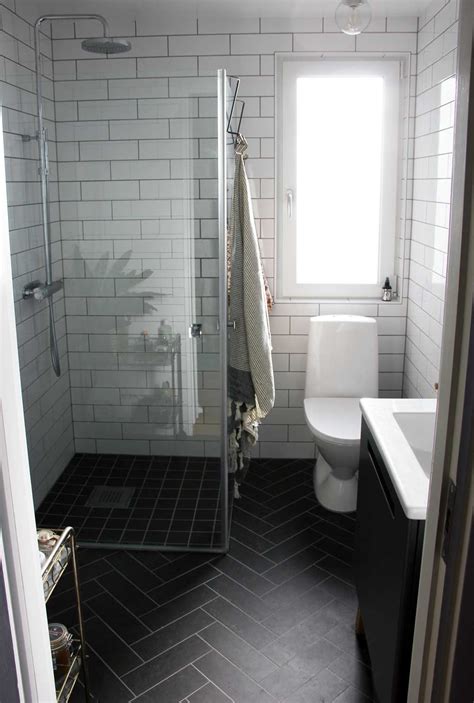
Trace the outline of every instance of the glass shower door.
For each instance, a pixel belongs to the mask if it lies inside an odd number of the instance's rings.
[[[114,114],[110,121],[110,139],[99,147],[80,134],[78,153],[96,162],[89,166],[86,160],[71,162],[59,172],[71,192],[80,186],[88,203],[66,202],[61,204],[65,288],[68,311],[68,336],[76,453],[38,511],[38,525],[74,525],[82,544],[141,549],[224,551],[228,541],[227,448],[226,98],[227,94],[225,70],[215,76],[191,78],[170,77],[167,97],[140,98],[137,103],[137,119],[124,125]],[[91,170],[104,181],[86,182]]]

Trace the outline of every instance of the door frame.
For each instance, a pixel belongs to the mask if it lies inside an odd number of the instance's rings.
[[[20,700],[30,702],[54,701],[56,697],[49,639],[47,617],[39,561],[35,518],[27,448],[21,388],[12,282],[3,141],[0,137],[0,383],[0,515],[5,567],[4,574],[7,597],[11,605],[11,624],[13,637],[16,644],[18,667],[17,675],[20,691]],[[2,106],[0,102],[0,135],[3,134],[2,119]]]
[[[464,420],[469,414],[469,394],[473,391],[467,389],[474,288],[474,246],[473,187],[474,149],[474,82],[470,79],[474,65],[473,52],[474,9],[471,0],[460,0],[457,69],[454,152],[448,267],[439,390],[439,398],[433,461],[413,644],[408,703],[430,703],[435,692],[437,703],[448,701],[457,629],[468,542],[467,515],[468,500],[472,500],[472,481],[467,464],[461,462],[463,446],[471,441],[472,426]],[[465,529],[462,540],[456,544],[451,540],[452,552],[447,565],[443,558],[446,520],[451,484],[462,483],[467,476],[471,484],[470,491],[458,489],[452,513]],[[446,629],[446,607],[450,612],[452,621]]]

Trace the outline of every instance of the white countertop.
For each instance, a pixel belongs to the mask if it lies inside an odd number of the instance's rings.
[[[435,413],[437,400],[433,399],[378,399],[366,398],[359,401],[363,416],[371,432],[392,479],[393,485],[406,515],[409,519],[422,520],[426,519],[426,515],[430,481],[420,464],[396,419],[394,413],[431,413]]]

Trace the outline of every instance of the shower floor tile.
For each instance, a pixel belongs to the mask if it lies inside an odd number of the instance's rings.
[[[175,547],[215,548],[221,546],[220,505],[220,460],[211,458],[155,457],[77,454],[73,458],[40,507],[37,512],[37,525],[60,529],[68,525],[74,527],[79,543],[88,545],[129,546],[145,548]],[[87,503],[92,492],[97,486],[133,488],[133,495],[128,507],[89,507]]]

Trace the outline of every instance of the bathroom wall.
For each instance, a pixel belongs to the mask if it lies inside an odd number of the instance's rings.
[[[274,52],[416,51],[417,18],[376,19],[367,33],[355,38],[341,34],[331,19],[195,19],[191,16],[163,17],[158,14],[111,18],[113,33],[133,39],[132,53],[106,59],[81,52],[79,38],[96,33],[97,28],[89,23],[55,23],[53,45],[62,228],[72,391],[77,449],[89,451],[214,453],[217,447],[212,438],[218,419],[217,406],[215,338],[209,337],[199,363],[199,406],[203,411],[187,442],[171,442],[157,425],[148,399],[165,378],[146,365],[154,360],[148,354],[162,316],[177,321],[161,300],[149,316],[142,312],[151,278],[125,292],[123,278],[142,277],[146,266],[162,273],[173,263],[173,243],[166,229],[175,210],[179,213],[183,178],[191,185],[197,223],[194,235],[199,239],[196,257],[198,304],[210,334],[216,311],[216,175],[213,164],[215,125],[213,100],[200,100],[191,113],[191,123],[175,110],[193,95],[213,95],[216,69],[222,67],[241,77],[241,96],[247,101],[243,130],[249,141],[248,171],[251,178],[256,218],[267,275],[273,285],[274,259]],[[261,456],[314,456],[314,444],[303,419],[302,401],[308,321],[311,315],[329,312],[352,312],[378,317],[380,340],[380,394],[401,396],[406,318],[406,304],[322,304],[277,302],[271,314],[277,395],[275,408],[261,429],[258,451]],[[191,174],[184,171],[181,139],[186,138],[193,160]],[[122,257],[123,273],[114,273]],[[126,331],[127,316],[133,321]]]
[[[456,62],[458,3],[454,0],[435,0],[419,20],[418,59],[414,158],[413,213],[409,277],[409,295],[404,383],[404,395],[410,397],[433,397],[437,394],[434,387],[439,375],[449,230],[456,75]]]
[[[0,37],[0,100],[2,107],[3,134],[5,149],[9,223],[21,378],[32,482],[35,500],[39,504],[59,475],[73,453],[72,421],[66,344],[64,296],[60,294],[56,299],[55,310],[57,329],[63,372],[61,378],[56,378],[50,365],[48,312],[46,303],[21,300],[23,285],[36,279],[44,280],[44,264],[36,139],[24,143],[21,135],[36,135],[36,101],[34,75],[33,27],[14,12],[14,0],[4,0],[0,5],[1,26]],[[51,182],[52,253],[55,277],[62,277],[61,248],[58,220],[53,89],[51,53],[51,40],[43,36],[42,51],[44,55],[45,89],[45,107],[51,143]]]

